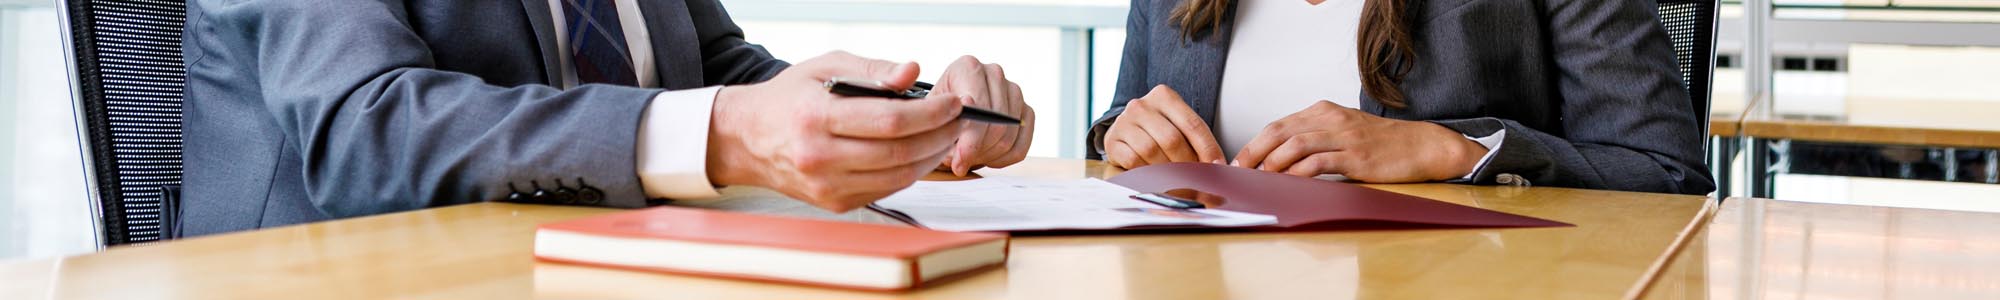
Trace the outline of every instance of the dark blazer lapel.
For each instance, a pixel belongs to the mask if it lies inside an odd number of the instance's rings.
[[[1178,58],[1166,58],[1170,60],[1182,60],[1190,63],[1186,74],[1194,80],[1182,80],[1177,82],[1189,83],[1187,87],[1174,87],[1182,92],[1185,100],[1190,100],[1191,107],[1207,122],[1214,123],[1218,112],[1220,88],[1232,38],[1237,7],[1237,1],[1230,1],[1220,23],[1208,36],[1199,37],[1185,48],[1184,57]]]
[[[1453,12],[1462,7],[1481,0],[1430,0],[1413,2],[1417,11],[1417,22],[1413,24],[1412,32],[1421,32],[1426,24],[1447,13]],[[1385,107],[1370,97],[1363,91],[1357,96],[1360,101],[1362,111],[1379,116],[1390,117]],[[1407,99],[1408,102],[1420,102],[1425,100],[1415,99]]]
[[[560,86],[562,82],[560,74],[558,55],[564,52],[560,52],[554,38],[558,38],[553,29],[552,8],[548,7],[547,0],[521,0],[524,6],[524,11],[534,32],[536,42],[540,50],[546,83],[553,86]]]
[[[706,87],[702,64],[703,60],[690,9],[685,1],[639,1],[638,5],[646,24],[654,58],[659,87],[672,90]]]

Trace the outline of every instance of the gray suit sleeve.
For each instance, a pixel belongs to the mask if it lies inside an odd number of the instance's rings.
[[[496,86],[472,75],[435,69],[425,43],[402,20],[403,2],[370,0],[268,1],[216,1],[205,2],[223,40],[254,51],[257,77],[257,84],[272,119],[302,153],[305,184],[312,203],[333,217],[346,217],[506,198],[511,184],[529,191],[531,182],[553,190],[557,179],[571,187],[586,184],[603,190],[607,206],[638,207],[645,204],[634,170],[635,137],[640,114],[659,90],[602,85],[588,85],[564,91],[544,85]]]
[[[1104,135],[1115,120],[1123,111],[1130,100],[1143,96],[1151,89],[1147,75],[1150,27],[1152,22],[1145,12],[1150,5],[1147,0],[1132,0],[1128,14],[1127,35],[1123,49],[1116,89],[1113,101],[1108,110],[1092,123],[1086,136],[1086,159],[1103,159],[1103,145]]]
[[[1701,126],[1694,121],[1696,112],[1677,76],[1678,71],[1667,35],[1656,21],[1651,1],[1583,1],[1555,0],[1548,4],[1550,24],[1560,92],[1562,96],[1561,123],[1567,133],[1549,133],[1530,128],[1515,121],[1492,118],[1432,121],[1471,136],[1485,136],[1503,128],[1508,131],[1499,151],[1486,166],[1474,176],[1475,183],[1494,183],[1500,174],[1514,174],[1534,184],[1599,189],[1690,194],[1704,194],[1715,188],[1701,160]]]
[[[789,66],[787,62],[774,58],[762,46],[747,42],[741,28],[735,24],[722,5],[715,0],[686,0],[695,27],[697,37],[700,41],[703,58],[704,80],[709,85],[737,84],[762,82],[769,79]]]

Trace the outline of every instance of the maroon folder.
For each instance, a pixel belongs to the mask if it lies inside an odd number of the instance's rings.
[[[1285,231],[1300,230],[1440,228],[1537,227],[1574,226],[1565,223],[1471,207],[1332,181],[1300,177],[1251,169],[1204,163],[1174,163],[1143,167],[1125,172],[1107,181],[1141,192],[1166,192],[1185,188],[1221,197],[1221,203],[1210,203],[1209,208],[1272,215],[1277,218],[1278,223],[1251,229]]]

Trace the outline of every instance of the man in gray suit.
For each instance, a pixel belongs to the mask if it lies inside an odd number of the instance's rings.
[[[184,50],[189,74],[185,105],[186,173],[178,236],[192,236],[481,201],[505,201],[626,207],[658,206],[668,199],[713,197],[717,186],[748,185],[769,187],[821,208],[843,212],[888,195],[934,169],[967,170],[984,166],[1003,167],[1023,159],[1033,127],[976,126],[955,121],[960,104],[988,107],[1032,121],[1033,115],[998,66],[967,57],[949,67],[932,97],[913,101],[832,96],[820,84],[833,77],[875,79],[892,88],[911,86],[918,67],[833,53],[790,66],[748,41],[716,0],[522,0],[518,1],[366,0],[271,1],[190,0]]]

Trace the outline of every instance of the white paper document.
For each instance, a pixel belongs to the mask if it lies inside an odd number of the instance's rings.
[[[1235,227],[1274,224],[1276,220],[1274,216],[1210,209],[1176,210],[1129,198],[1139,192],[1097,179],[1056,180],[1007,177],[988,177],[981,179],[958,181],[918,181],[913,186],[874,203],[875,208],[904,216],[927,228],[948,231],[1025,231],[1059,229],[1103,229],[1147,225],[1197,225],[1215,227]]]

